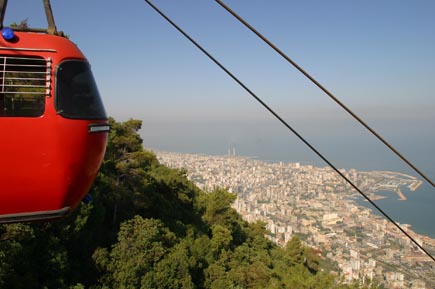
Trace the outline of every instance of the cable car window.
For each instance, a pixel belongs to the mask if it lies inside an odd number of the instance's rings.
[[[37,117],[43,115],[45,108],[45,99],[47,88],[49,87],[50,61],[40,57],[20,57],[4,55],[0,55],[0,117]]]
[[[76,119],[107,119],[104,107],[94,79],[90,69],[90,65],[86,61],[70,60],[61,63],[57,69],[56,80],[57,85],[55,103],[57,112],[64,117]]]

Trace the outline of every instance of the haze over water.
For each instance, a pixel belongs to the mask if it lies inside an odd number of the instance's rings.
[[[234,149],[237,155],[253,157],[266,162],[296,162],[322,167],[327,165],[292,135],[280,129],[278,125],[267,124],[251,125],[231,125],[185,124],[181,123],[163,126],[153,126],[161,129],[157,131],[147,129],[146,122],[141,133],[144,139],[144,146],[148,148],[184,153],[212,155],[226,155]],[[360,171],[381,170],[395,171],[412,175],[422,179],[374,138],[363,134],[356,134],[349,131],[330,129],[327,133],[321,129],[306,127],[302,131],[309,136],[313,145],[320,151],[338,168],[349,169],[353,168]],[[402,224],[411,224],[411,228],[417,232],[435,238],[435,226],[433,222],[435,218],[435,189],[425,182],[417,191],[412,192],[405,188],[401,188],[408,200],[400,201],[394,192],[379,193],[387,198],[375,202],[394,219]],[[416,127],[401,134],[387,133],[388,138],[393,145],[397,149],[432,180],[435,180],[435,157],[433,153],[435,146],[435,136],[431,133],[424,133]],[[361,201],[360,204],[371,207],[367,202]],[[377,213],[373,207],[372,212]]]

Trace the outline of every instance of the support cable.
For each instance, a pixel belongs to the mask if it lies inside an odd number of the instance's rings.
[[[399,225],[385,212],[378,206],[363,192],[350,180],[341,172],[324,156],[301,135],[293,128],[272,109],[253,92],[242,82],[209,53],[199,44],[185,32],[176,24],[152,3],[148,0],[144,1],[150,5],[153,9],[193,44],[228,75],[236,82],[276,118],[295,135],[329,166],[372,205],[389,221],[400,231],[407,237],[432,260],[435,261],[435,257],[433,256],[408,233]]]
[[[220,0],[214,0],[238,20],[266,43],[289,63],[294,67],[313,83],[319,88],[363,126],[379,140],[383,143],[395,154],[418,174],[435,188],[435,183],[415,166],[387,141],[349,108],[344,104],[328,90],[315,79],[295,62],[264,36]]]
[[[8,0],[0,0],[0,28],[1,30],[3,28],[3,24],[5,15],[6,8],[7,6]]]
[[[47,32],[49,34],[57,35],[57,29],[56,27],[50,2],[50,0],[43,0],[43,4],[45,12],[48,25]]]

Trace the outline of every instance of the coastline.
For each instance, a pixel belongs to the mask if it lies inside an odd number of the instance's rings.
[[[266,162],[238,157],[227,157],[169,154],[160,158],[173,167],[185,167],[191,179],[196,181],[198,186],[207,190],[218,187],[225,187],[238,196],[233,206],[246,221],[262,220],[267,223],[266,228],[271,232],[270,239],[278,244],[285,244],[294,233],[303,234],[309,244],[320,250],[326,250],[326,257],[338,263],[343,268],[342,273],[346,274],[357,260],[371,258],[375,261],[379,261],[379,265],[361,261],[355,270],[358,274],[370,271],[374,273],[375,267],[380,267],[379,279],[385,280],[399,262],[405,261],[403,278],[411,280],[424,269],[424,273],[428,272],[433,273],[424,256],[409,244],[409,240],[394,225],[398,225],[429,248],[434,249],[435,239],[431,239],[427,234],[418,233],[415,229],[414,224],[405,218],[396,218],[389,209],[396,207],[401,216],[408,217],[417,216],[405,206],[416,205],[415,198],[425,196],[430,198],[432,194],[409,194],[409,202],[398,202],[396,198],[391,198],[391,193],[395,193],[404,200],[403,192],[408,194],[408,186],[418,180],[399,174],[380,172],[360,174],[354,169],[341,171],[365,189],[372,200],[379,200],[380,207],[392,217],[389,222],[340,180],[332,170],[326,167],[317,167],[295,163],[283,163],[271,164]],[[330,249],[343,247],[342,251]]]
[[[435,234],[434,227],[427,220],[435,219],[435,212],[432,208],[435,201],[435,196],[432,192],[432,188],[428,187],[428,185],[420,180],[412,176],[406,174],[389,171],[379,170],[369,171],[365,170],[359,171],[354,170],[359,175],[369,175],[374,173],[380,177],[392,178],[397,180],[394,176],[401,180],[399,180],[402,193],[406,194],[407,202],[400,201],[396,198],[391,196],[391,192],[396,194],[397,183],[395,186],[368,186],[368,184],[361,184],[363,189],[369,193],[371,199],[379,203],[385,211],[392,215],[394,219],[401,223],[412,224],[413,231],[421,235],[435,239]],[[176,154],[181,154],[193,156],[203,156],[231,158],[246,159],[272,164],[286,164],[293,163],[301,166],[320,167],[315,165],[301,162],[282,161],[282,162],[277,161],[263,160],[259,157],[238,155],[234,156],[222,155],[218,155],[199,153],[200,154],[173,152]],[[369,209],[373,209],[369,204],[366,200],[361,199],[355,202]],[[157,152],[170,153],[163,150],[150,149]],[[411,190],[413,192],[418,190],[417,194],[410,194]],[[346,169],[345,172],[349,172],[353,169]],[[373,210],[373,213],[379,215],[377,211]]]

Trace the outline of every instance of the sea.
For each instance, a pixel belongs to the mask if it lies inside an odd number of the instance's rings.
[[[237,131],[234,127],[228,128],[218,127],[202,129],[197,127],[179,125],[160,128],[163,134],[147,131],[141,132],[146,148],[172,152],[211,155],[223,155],[234,154],[240,156],[250,157],[265,162],[298,162],[304,165],[311,165],[319,167],[324,167],[328,165],[297,139],[272,127],[268,129],[264,127],[248,128],[244,127]],[[361,134],[348,134],[344,137],[330,130],[326,135],[318,131],[308,132],[309,141],[335,166],[340,169],[355,169],[359,171],[392,171],[408,174],[424,180],[406,164],[391,152],[381,143],[372,137]],[[400,188],[408,200],[399,200],[397,194],[393,192],[380,192],[377,194],[386,197],[374,202],[396,222],[411,225],[411,229],[420,234],[435,238],[435,188],[425,181],[416,191],[411,191],[405,187]],[[421,131],[408,129],[405,134],[386,134],[395,148],[415,165],[431,180],[435,182],[435,135],[431,130]],[[361,199],[357,203],[372,209],[373,213],[379,214],[369,203]]]
[[[435,204],[435,189],[430,185],[425,183],[417,191],[411,191],[405,187],[400,188],[407,198],[406,201],[399,200],[397,194],[393,192],[380,192],[376,194],[386,198],[375,201],[376,204],[389,215],[392,219],[401,224],[410,224],[413,231],[430,237],[435,239],[435,212],[434,208]],[[360,198],[357,203],[372,209],[373,213],[380,215],[368,202]]]

